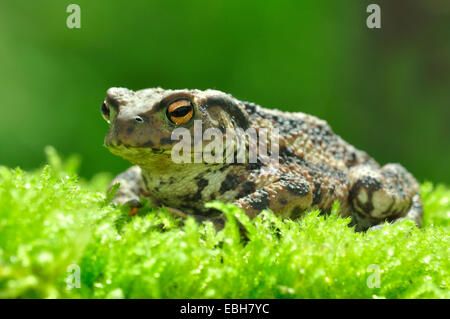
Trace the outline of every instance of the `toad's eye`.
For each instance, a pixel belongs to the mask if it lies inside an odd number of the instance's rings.
[[[170,104],[167,110],[167,115],[171,122],[178,125],[184,124],[186,123],[192,118],[193,114],[193,109],[192,105],[190,101],[185,99],[181,99],[173,102]]]
[[[109,106],[105,100],[102,104],[101,106],[101,110],[103,118],[108,122],[109,122],[110,114],[110,110]]]

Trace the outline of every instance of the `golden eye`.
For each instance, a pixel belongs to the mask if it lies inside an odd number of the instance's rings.
[[[170,120],[171,121],[175,124],[179,125],[187,123],[192,117],[193,115],[193,109],[192,105],[190,101],[185,99],[181,99],[183,100],[178,100],[170,104],[167,110],[167,115]]]
[[[110,114],[110,109],[105,99],[102,104],[101,106],[101,110],[103,118],[108,122],[109,122]]]

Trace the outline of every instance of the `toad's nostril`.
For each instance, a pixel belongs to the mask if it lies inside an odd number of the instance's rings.
[[[137,123],[142,123],[144,122],[143,118],[139,116],[135,116],[134,118],[134,122]]]

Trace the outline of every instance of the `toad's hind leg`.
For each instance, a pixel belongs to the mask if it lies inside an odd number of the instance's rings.
[[[388,164],[380,169],[374,166],[366,165],[356,166],[350,169],[348,174],[350,189],[348,200],[353,212],[353,224],[355,224],[357,230],[363,230],[386,221],[392,222],[407,218],[413,220],[420,226],[422,217],[422,204],[419,195],[419,185],[411,174],[399,164]]]

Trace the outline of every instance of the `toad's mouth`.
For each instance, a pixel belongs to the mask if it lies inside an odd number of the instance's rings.
[[[127,146],[123,144],[119,145],[113,145],[105,143],[105,147],[113,154],[118,156],[136,165],[145,165],[151,163],[155,161],[160,162],[164,162],[171,161],[171,150],[152,147],[144,146],[140,147],[132,146]]]
[[[156,154],[164,154],[162,153],[170,154],[171,152],[171,150],[169,149],[164,149],[151,147],[147,147],[143,146],[145,147],[139,147],[139,149],[143,149],[146,150],[151,153]]]
[[[165,163],[164,165],[170,165],[171,162],[178,164],[183,163],[201,163],[205,164],[208,163],[203,161],[197,162],[197,158],[203,159],[204,153],[192,151],[186,158],[179,154],[173,153],[171,149],[166,149],[157,147],[143,146],[133,146],[122,144],[119,145],[115,144],[105,143],[104,146],[112,153],[136,165],[143,167],[149,167],[158,163],[158,165]],[[175,155],[175,158],[172,156]]]
[[[121,144],[105,143],[104,146],[112,152],[114,153],[118,152],[123,153],[121,152],[138,153],[144,153],[148,155],[153,154],[157,155],[160,154],[171,154],[171,149],[166,149],[143,145],[144,146],[137,146],[133,145]]]
[[[112,153],[119,156],[131,161],[131,159],[143,157],[155,156],[160,155],[166,155],[170,156],[172,153],[171,149],[166,149],[157,147],[143,146],[128,145],[124,144],[116,145],[118,144],[105,143],[105,147]]]

